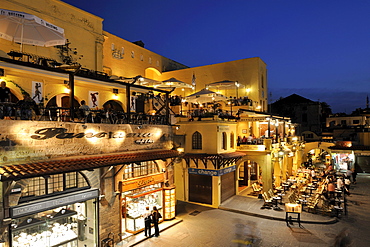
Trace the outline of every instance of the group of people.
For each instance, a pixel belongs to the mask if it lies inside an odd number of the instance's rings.
[[[334,198],[335,191],[344,191],[345,194],[349,196],[351,194],[350,191],[350,187],[351,183],[356,184],[356,175],[354,177],[353,174],[356,174],[355,170],[356,169],[350,169],[346,171],[346,173],[339,175],[337,175],[335,171],[332,166],[333,165],[329,165],[327,170],[322,172],[321,177],[321,179],[325,179],[327,184],[327,188],[326,189],[328,198]]]
[[[152,223],[154,225],[154,229],[155,231],[154,236],[157,237],[159,236],[159,226],[158,228],[159,219],[162,218],[162,217],[156,206],[153,206],[153,210],[151,211],[150,212],[149,207],[146,207],[146,211],[142,214],[142,218],[144,219],[145,227],[145,236],[148,237],[152,237],[151,232]]]
[[[248,136],[242,136],[244,137],[238,136],[237,143],[240,144],[253,144],[257,143],[258,140],[257,139],[254,134],[252,134]]]
[[[32,120],[33,111],[37,116],[39,113],[38,105],[36,103],[27,92],[23,92],[23,99],[18,101],[17,103],[11,103],[11,93],[10,89],[6,86],[6,82],[1,80],[0,89],[0,103],[2,103],[0,107],[0,119],[12,119],[14,111],[16,113],[16,117],[18,117],[22,120]]]
[[[249,99],[248,96],[240,97],[239,98],[230,96],[229,101],[231,101],[231,103],[235,106],[248,105],[252,105],[252,100]]]

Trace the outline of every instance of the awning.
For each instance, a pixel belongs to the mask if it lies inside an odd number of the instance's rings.
[[[179,153],[175,150],[162,150],[158,151],[141,152],[129,153],[124,153],[96,156],[86,156],[82,157],[53,160],[13,165],[7,165],[0,167],[0,180],[2,181],[17,180],[34,177],[58,174],[63,173],[94,169],[104,167],[139,162],[148,161],[178,157]]]
[[[199,159],[204,165],[207,169],[207,161],[210,161],[213,165],[213,169],[221,169],[231,165],[235,163],[244,156],[246,155],[245,153],[241,152],[231,152],[229,153],[210,154],[204,153],[189,153],[185,154],[182,158],[184,158],[186,162],[188,167],[189,167],[190,161],[191,159],[196,165],[198,169],[198,167]]]

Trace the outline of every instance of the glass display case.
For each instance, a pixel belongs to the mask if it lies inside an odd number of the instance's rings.
[[[161,188],[159,183],[158,185],[154,185],[148,186],[144,188],[137,189],[124,193],[122,201],[122,206],[123,226],[125,227],[125,231],[129,232],[134,233],[141,231],[144,227],[144,219],[140,216],[144,213],[147,206],[152,210],[154,206],[162,213],[163,194],[163,190]]]
[[[96,226],[96,214],[94,200],[87,201],[45,211],[19,218],[13,219],[11,226],[11,247],[73,247],[96,246],[96,236],[95,232]]]
[[[175,187],[166,187],[168,188],[164,188],[164,220],[176,218],[175,217],[175,210],[176,202]]]
[[[40,217],[38,215],[30,217],[29,216],[18,219],[12,224],[12,246],[15,247],[27,246],[28,247],[44,246],[73,247],[77,247],[78,226],[77,223],[76,213],[77,212],[63,208],[56,212],[51,212],[51,214],[44,215]]]

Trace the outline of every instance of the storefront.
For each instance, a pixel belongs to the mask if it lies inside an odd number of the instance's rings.
[[[55,246],[62,247],[74,247],[97,246],[97,200],[99,193],[98,189],[88,189],[82,191],[74,192],[33,201],[26,203],[21,203],[18,205],[10,208],[11,223],[9,227],[10,237],[10,246],[17,247],[22,247],[26,246],[33,247],[40,247],[38,246],[49,247]]]
[[[354,154],[352,151],[334,151],[333,150],[332,155],[333,162],[337,170],[349,170],[353,168],[354,168],[355,155]]]
[[[164,187],[165,177],[164,173],[155,174],[144,176],[140,176],[136,178],[128,179],[119,182],[119,187],[121,191],[121,215],[122,233],[126,232],[136,234],[144,229],[144,221],[141,216],[145,211],[147,206],[151,210],[155,207],[157,208],[163,217],[160,221],[172,219],[175,217],[175,204],[176,200],[174,187]],[[144,162],[146,166],[142,169],[147,169],[152,166],[151,162]],[[130,170],[130,165],[128,165],[125,170]]]
[[[225,201],[232,196],[236,194],[236,178],[235,173],[236,169],[236,165],[232,166],[218,170],[188,168],[189,178],[189,200],[195,202],[207,204],[213,204],[213,192],[216,188],[220,187],[220,194],[216,198],[219,196],[221,202]]]

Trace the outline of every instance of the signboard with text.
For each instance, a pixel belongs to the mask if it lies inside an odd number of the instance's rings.
[[[188,173],[191,174],[201,175],[214,176],[221,176],[228,173],[232,172],[236,170],[236,166],[235,165],[223,169],[217,170],[204,169],[190,168],[188,169]]]

